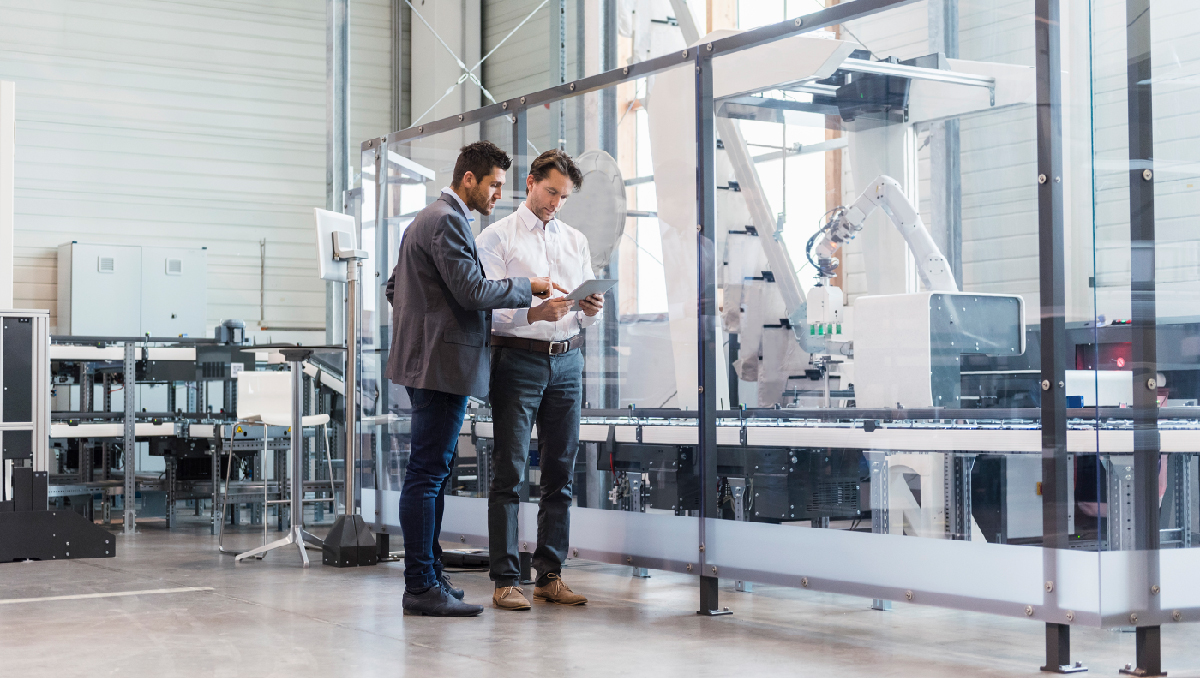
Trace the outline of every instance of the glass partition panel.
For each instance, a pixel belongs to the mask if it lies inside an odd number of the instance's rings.
[[[549,274],[570,289],[591,277],[618,281],[605,295],[604,311],[594,318],[575,311],[557,328],[542,320],[529,325],[524,335],[502,317],[493,317],[494,333],[558,340],[583,334],[583,348],[549,359],[557,364],[580,359],[580,431],[569,486],[572,556],[633,565],[635,575],[650,567],[683,571],[696,564],[698,472],[694,462],[697,433],[694,417],[697,387],[694,132],[680,129],[674,115],[652,119],[647,110],[648,78],[633,78],[570,100],[560,116],[558,104],[522,106],[513,98],[507,113],[463,128],[388,144],[381,202],[382,230],[364,222],[364,239],[375,241],[376,308],[387,309],[381,290],[391,272],[405,225],[447,185],[459,148],[477,137],[492,140],[514,156],[501,202],[490,216],[475,215],[476,236],[489,228],[501,229],[513,219],[547,239],[546,253],[508,251],[486,258],[492,268],[530,259],[538,274]],[[364,352],[374,351],[373,363],[364,358],[364,447],[371,447],[378,481],[364,513],[374,512],[378,530],[395,531],[397,500],[409,448],[406,398],[399,387],[381,388],[391,333],[390,314],[378,313],[374,321],[364,320]],[[487,545],[486,508],[499,457],[511,455],[512,426],[497,422],[492,398],[473,403],[460,442],[446,506],[444,533],[470,547]],[[552,225],[530,212],[513,216],[522,204],[545,196],[527,196],[526,181],[532,161],[543,151],[560,147],[572,157],[584,178],[560,206]],[[529,449],[520,493],[521,552],[531,553],[536,545],[536,519],[545,483],[556,471],[544,457],[562,446],[548,431],[560,422],[538,416]],[[675,99],[686,107],[693,101],[691,80],[684,78],[685,87],[661,85],[663,102]],[[580,106],[601,108],[595,125],[575,125]],[[493,364],[503,362],[502,352],[524,349],[493,347]],[[523,272],[489,270],[490,278]],[[533,410],[552,411],[543,402]]]
[[[1097,397],[1115,408],[1101,425],[1101,435],[1115,436],[1107,451],[1101,441],[1107,531],[1101,581],[1104,618],[1107,624],[1141,626],[1199,618],[1200,590],[1191,577],[1200,563],[1194,544],[1198,440],[1196,435],[1200,353],[1195,347],[1200,309],[1200,249],[1194,191],[1198,182],[1196,128],[1198,123],[1196,78],[1200,55],[1192,34],[1200,11],[1191,3],[1157,0],[1132,15],[1124,3],[1097,2],[1092,11],[1096,45],[1093,62],[1096,157],[1096,341],[1090,357],[1098,371]]]
[[[1033,3],[1007,3],[1003,21],[997,21],[995,2],[959,1],[954,40],[945,37],[945,18],[923,1],[884,11],[833,30],[800,35],[713,59],[717,271],[720,305],[717,379],[703,386],[719,388],[716,481],[705,489],[719,516],[706,522],[705,574],[734,579],[743,590],[754,580],[857,594],[876,599],[944,605],[1045,620],[1068,600],[1096,620],[1096,554],[1065,549],[1068,538],[1095,545],[1095,529],[1063,524],[1049,543],[1043,530],[1038,150]],[[1044,596],[1047,567],[1079,573],[1058,586],[1057,599]],[[1093,309],[1087,296],[1075,314],[1089,320]],[[1043,559],[1043,544],[1063,549],[1057,559]],[[1076,453],[1096,449],[1085,435]],[[1073,504],[1066,487],[1059,505]]]
[[[410,141],[385,143],[378,164],[384,171],[379,183],[378,210],[380,227],[373,222],[368,226],[364,216],[363,242],[370,254],[363,267],[362,356],[362,457],[373,468],[377,478],[374,488],[398,496],[409,454],[409,402],[405,389],[387,379],[385,373],[393,334],[391,305],[387,297],[387,286],[397,261],[399,246],[405,230],[419,212],[440,197],[442,189],[450,185],[455,162],[460,149],[467,144],[480,139],[476,125]],[[376,519],[383,521],[396,516],[395,500],[379,503]],[[477,214],[473,227],[478,230]]]
[[[556,340],[578,332],[584,336],[580,440],[572,477],[572,543],[595,558],[645,567],[684,569],[689,557],[694,564],[697,528],[693,517],[684,529],[674,522],[698,509],[697,472],[692,462],[697,428],[685,411],[695,409],[696,376],[695,197],[694,133],[675,128],[665,137],[653,126],[678,127],[681,121],[672,116],[655,120],[647,105],[647,93],[661,84],[664,100],[673,99],[686,107],[692,100],[691,88],[674,90],[662,83],[670,72],[650,78],[633,78],[563,102],[518,108],[514,142],[514,197],[531,205],[540,198],[537,190],[526,196],[526,178],[537,155],[556,148],[568,153],[584,178],[560,207],[554,227],[577,231],[587,242],[586,272],[571,272],[567,288],[574,288],[580,275],[618,281],[605,295],[604,311],[593,319],[578,315],[573,328],[554,334]],[[614,551],[602,540],[626,533],[626,525],[648,525],[648,516],[687,544],[667,547],[668,540],[622,540],[624,551]],[[540,502],[542,469],[541,447],[548,452],[556,444],[538,439],[530,447],[528,502]],[[675,437],[669,443],[645,432],[659,423]],[[634,515],[603,518],[577,509],[614,510]],[[550,270],[558,270],[573,258],[559,250]],[[483,414],[483,428],[494,446],[497,432]],[[579,110],[597,110],[594,120],[580,125]],[[531,213],[523,213],[535,229],[544,228]],[[664,195],[670,197],[670,219],[664,218]],[[579,520],[601,521],[581,528]]]

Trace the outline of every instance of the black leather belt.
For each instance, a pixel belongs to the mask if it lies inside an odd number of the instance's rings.
[[[490,346],[522,349],[541,354],[554,355],[562,354],[580,347],[584,344],[584,337],[582,333],[576,335],[565,341],[544,341],[532,339],[497,335],[493,334],[490,338]]]

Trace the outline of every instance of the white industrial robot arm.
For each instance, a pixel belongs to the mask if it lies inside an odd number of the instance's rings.
[[[898,182],[884,174],[875,179],[851,206],[836,209],[828,223],[814,236],[814,240],[823,233],[824,237],[813,247],[813,239],[809,242],[810,258],[814,249],[819,261],[814,262],[822,278],[833,277],[838,265],[833,255],[840,246],[854,237],[863,227],[864,222],[877,206],[882,208],[902,235],[918,263],[918,273],[925,288],[930,291],[959,291],[948,262],[929,234],[916,209],[904,194]]]

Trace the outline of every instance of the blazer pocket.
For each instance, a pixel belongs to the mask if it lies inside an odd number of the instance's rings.
[[[485,335],[478,333],[472,333],[455,330],[448,330],[443,333],[444,342],[462,345],[481,348],[485,346]]]

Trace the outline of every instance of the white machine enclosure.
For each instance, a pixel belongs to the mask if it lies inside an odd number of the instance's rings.
[[[207,295],[207,248],[186,248],[142,247],[141,334],[166,337],[183,336],[206,337]]]
[[[962,354],[1017,355],[1023,354],[1025,334],[1023,301],[1021,296],[940,291],[898,295],[866,296],[855,300],[854,373],[855,403],[860,408],[896,408],[961,407],[960,367]]]
[[[141,247],[81,243],[73,241],[59,246],[57,275],[58,321],[56,333],[93,336],[137,336],[141,326]]]
[[[1065,370],[1065,389],[1067,396],[1076,396],[1082,398],[1082,407],[1129,407],[1133,401],[1133,372],[1125,370],[1102,371],[1090,370]],[[1160,379],[1159,384],[1166,383]]]
[[[207,248],[176,248],[82,243],[74,241],[58,246],[58,316],[56,334],[94,336],[205,336],[207,317]]]

